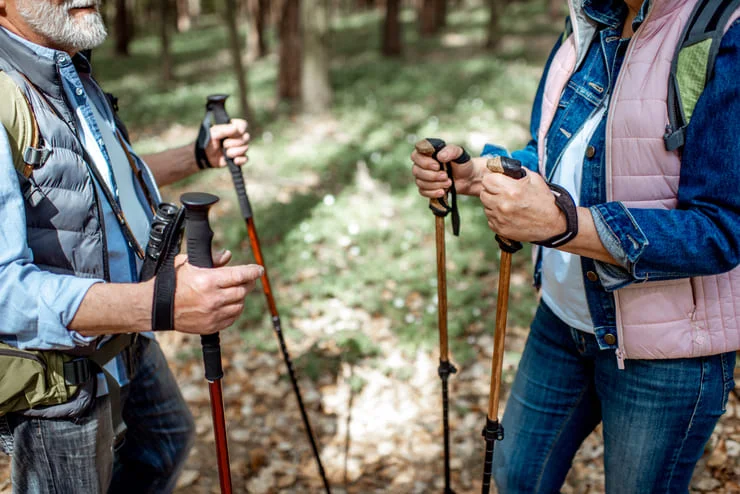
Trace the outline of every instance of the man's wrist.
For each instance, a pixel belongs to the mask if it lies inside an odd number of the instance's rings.
[[[151,330],[152,303],[154,284],[153,280],[141,283],[99,283],[91,286],[68,327],[84,336],[92,336],[136,332],[145,332]]]

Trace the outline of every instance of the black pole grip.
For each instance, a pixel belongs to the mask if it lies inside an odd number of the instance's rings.
[[[241,169],[235,164],[231,158],[227,157],[224,149],[223,153],[232,177],[233,182],[236,190],[241,211],[244,219],[252,218],[251,206],[246,191],[246,187]],[[225,124],[230,122],[231,120],[225,109],[225,102],[229,95],[215,94],[207,97],[207,101],[206,110],[212,114],[216,124]]]
[[[201,341],[205,374],[205,378],[210,382],[214,382],[222,378],[224,374],[223,372],[219,333],[212,333],[214,334],[201,335]]]
[[[196,192],[182,194],[181,201],[186,209],[186,222],[187,248],[188,260],[192,265],[203,268],[213,268],[213,263],[211,253],[211,243],[213,236],[213,232],[210,227],[208,220],[208,212],[211,206],[217,202],[219,198],[213,194]]]
[[[213,264],[211,252],[211,245],[213,234],[208,221],[208,212],[211,206],[219,200],[217,196],[207,193],[191,192],[181,195],[181,201],[185,207],[186,223],[187,246],[188,260],[192,265],[203,268],[212,268]],[[213,382],[223,377],[219,333],[214,333],[207,335],[201,335],[201,340],[205,372],[205,376],[208,381]]]

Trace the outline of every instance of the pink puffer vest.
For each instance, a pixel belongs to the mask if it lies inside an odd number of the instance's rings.
[[[668,120],[666,101],[670,66],[680,36],[697,0],[655,0],[644,22],[634,35],[611,97],[606,132],[606,185],[607,201],[621,201],[629,208],[648,208],[671,209],[676,207],[681,161],[678,153],[665,151],[663,136]],[[620,368],[624,359],[661,359],[706,356],[740,349],[740,267],[721,275],[634,284],[615,292],[616,312],[619,347],[617,352]],[[539,144],[540,170],[544,175],[544,145],[547,132],[553,120],[560,96],[590,41],[593,27],[588,24],[577,0],[568,0],[574,31],[557,52],[547,75],[538,140]],[[728,24],[740,16],[740,9]]]

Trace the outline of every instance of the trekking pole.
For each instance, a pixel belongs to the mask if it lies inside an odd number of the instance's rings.
[[[220,338],[218,333],[201,336],[205,376],[209,384],[209,390],[215,439],[220,486],[222,494],[231,494],[232,490],[221,381],[223,374],[221,357]],[[208,222],[208,209],[220,199],[213,194],[192,192],[181,195],[181,201],[186,209],[186,218],[187,250],[188,260],[192,265],[203,268],[212,268],[211,243],[213,234]]]
[[[446,252],[445,249],[445,228],[444,219],[449,213],[453,213],[453,231],[455,235],[459,235],[459,218],[456,205],[456,194],[453,183],[450,189],[454,201],[451,206],[446,203],[446,197],[437,199],[431,199],[429,206],[435,216],[435,229],[437,272],[438,322],[440,345],[440,360],[438,371],[442,384],[443,423],[445,494],[455,494],[451,488],[450,467],[448,379],[450,375],[458,371],[449,360],[447,316]],[[430,138],[419,141],[415,146],[418,153],[437,159],[437,153],[446,146],[445,142],[439,139]],[[452,180],[452,171],[449,164],[440,163],[440,170],[445,169]],[[456,162],[466,163],[471,158],[464,150],[462,156]]]
[[[500,395],[508,304],[512,254],[522,248],[522,244],[496,235],[496,239],[501,250],[497,303],[490,389],[487,418],[485,427],[482,433],[486,444],[483,475],[482,494],[488,494],[490,489],[495,440],[503,440],[504,434],[503,426],[499,423],[498,412]],[[488,170],[494,173],[501,173],[517,180],[527,175],[519,161],[505,157],[496,157],[488,160],[487,165]]]
[[[233,160],[226,156],[225,149],[223,154],[230,171],[239,202],[242,215],[246,223],[251,248],[257,264],[261,265],[264,269],[264,273],[261,278],[261,282],[272,318],[272,323],[298,404],[305,429],[310,442],[317,465],[326,493],[331,494],[330,486],[323,467],[317,445],[302,398],[300,390],[293,366],[282,331],[280,318],[273,295],[256,230],[241,168],[235,164]],[[206,110],[213,115],[215,124],[223,124],[231,122],[227,113],[224,104],[229,95],[209,95],[207,101]]]

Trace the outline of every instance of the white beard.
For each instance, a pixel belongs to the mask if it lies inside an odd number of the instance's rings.
[[[54,4],[52,0],[16,0],[16,6],[19,14],[36,33],[46,38],[59,48],[68,51],[78,51],[90,49],[98,46],[105,40],[107,33],[101,16],[99,12],[100,0],[63,0],[61,4]],[[68,11],[73,8],[80,8],[96,6],[96,12],[83,15],[72,16]]]

